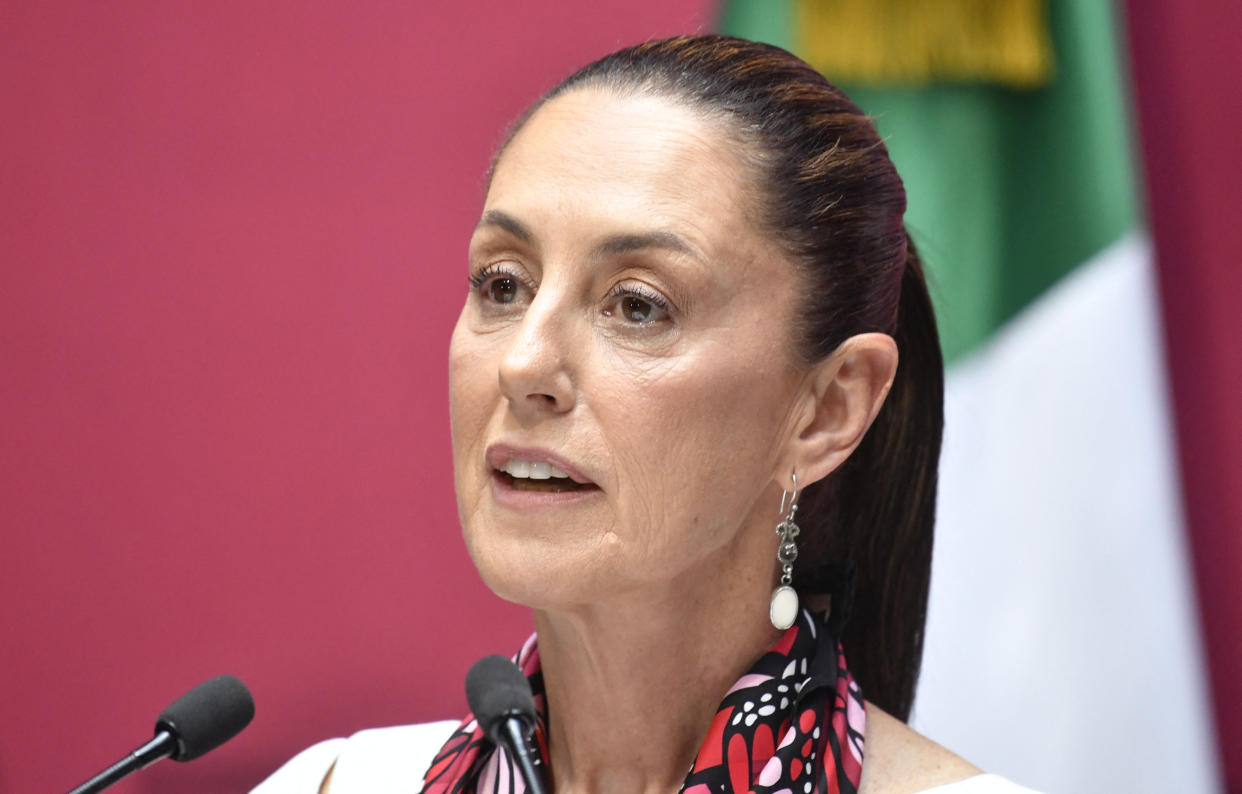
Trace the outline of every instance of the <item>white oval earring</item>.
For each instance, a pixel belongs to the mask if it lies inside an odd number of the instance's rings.
[[[780,538],[777,551],[777,561],[782,567],[781,583],[773,590],[769,607],[769,617],[774,627],[780,630],[785,630],[791,627],[796,620],[799,608],[799,599],[796,591],[792,586],[792,575],[793,565],[799,552],[795,540],[801,530],[794,521],[799,493],[796,474],[792,474],[793,488],[792,494],[783,490],[779,514],[784,518],[776,527],[776,533]]]

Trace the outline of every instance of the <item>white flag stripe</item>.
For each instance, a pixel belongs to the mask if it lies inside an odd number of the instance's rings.
[[[1131,234],[1078,269],[998,333],[988,345],[951,369],[947,386],[945,442],[924,669],[913,721],[916,727],[979,765],[1048,792],[1151,791],[1216,792],[1220,789],[1182,519],[1150,246],[1146,238]]]

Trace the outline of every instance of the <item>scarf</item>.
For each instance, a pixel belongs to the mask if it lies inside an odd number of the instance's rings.
[[[861,690],[848,670],[843,652],[822,618],[804,609],[795,623],[726,694],[680,790],[684,794],[856,794],[861,776],[864,745],[865,713]],[[503,749],[494,748],[472,715],[468,715],[435,757],[423,780],[425,794],[523,794],[526,784]],[[515,660],[530,681],[537,711],[535,742],[542,758],[547,759],[547,708],[535,636],[529,638]]]

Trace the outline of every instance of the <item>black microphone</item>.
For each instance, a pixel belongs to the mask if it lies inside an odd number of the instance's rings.
[[[231,675],[221,675],[199,685],[176,700],[159,715],[155,727],[155,737],[107,769],[72,790],[68,794],[94,794],[115,783],[133,772],[143,769],[166,757],[182,762],[192,760],[214,749],[236,735],[249,724],[254,715],[254,703],[249,691],[241,681]]]
[[[516,762],[530,794],[545,794],[547,790],[540,769],[545,766],[537,753],[532,753],[530,743],[536,722],[535,706],[528,680],[510,659],[497,655],[483,657],[471,667],[466,678],[466,695],[470,710],[489,738],[497,745],[503,747]]]

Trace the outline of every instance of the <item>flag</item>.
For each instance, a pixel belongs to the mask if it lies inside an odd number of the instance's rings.
[[[1152,249],[1141,215],[1117,22],[1111,4],[1014,0],[993,3],[824,0],[733,0],[722,7],[722,31],[786,46],[820,68],[873,117],[908,188],[907,225],[926,263],[947,362],[946,426],[923,672],[912,725],[978,765],[1031,786],[1054,792],[1218,790],[1217,755],[1181,501]]]

